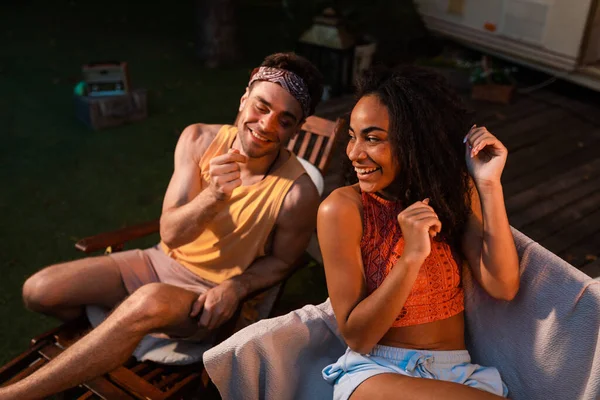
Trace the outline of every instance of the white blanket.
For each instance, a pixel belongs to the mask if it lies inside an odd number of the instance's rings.
[[[465,269],[464,277],[468,348],[475,363],[497,367],[509,389],[509,397],[516,400],[548,399],[589,400],[600,400],[600,282],[593,280],[519,232],[513,231],[521,262],[521,289],[512,303],[493,300],[472,280],[469,270]],[[237,333],[227,340],[204,354],[205,367],[224,399],[331,399],[333,389],[321,378],[321,370],[340,356],[346,347],[337,329],[330,302],[314,306],[310,305],[281,317],[261,321]]]

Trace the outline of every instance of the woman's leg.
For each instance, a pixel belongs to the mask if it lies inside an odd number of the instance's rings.
[[[383,399],[420,400],[492,400],[503,399],[503,397],[458,383],[437,380],[424,378],[417,378],[405,376],[399,374],[383,373],[369,378],[359,385],[350,398],[352,400],[376,400]]]

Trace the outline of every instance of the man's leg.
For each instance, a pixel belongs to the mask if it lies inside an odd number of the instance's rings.
[[[0,388],[0,400],[41,398],[65,390],[115,369],[127,360],[143,337],[148,333],[159,332],[180,336],[190,336],[198,330],[197,321],[189,317],[192,304],[197,298],[198,294],[173,286],[160,283],[151,283],[140,288],[119,305],[105,321],[45,366],[28,377],[6,388]]]
[[[64,321],[73,319],[82,314],[84,305],[92,304],[106,307],[111,309],[126,297],[128,293],[124,286],[119,268],[116,262],[108,256],[86,258],[51,266],[43,269],[32,276],[26,281],[23,287],[23,299],[28,309],[56,317]]]

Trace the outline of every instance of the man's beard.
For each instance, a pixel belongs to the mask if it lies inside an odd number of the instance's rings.
[[[252,145],[253,138],[249,137],[253,134],[247,126],[244,130],[244,135],[240,135],[240,141],[242,149],[247,156],[251,158],[259,158],[273,154],[277,153],[280,149],[280,144],[273,142],[269,142],[267,148],[258,148]]]

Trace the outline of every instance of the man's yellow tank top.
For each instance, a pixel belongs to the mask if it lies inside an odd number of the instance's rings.
[[[290,158],[276,170],[272,171],[262,180],[252,185],[239,187],[234,190],[226,205],[213,219],[197,239],[190,243],[171,250],[165,243],[161,241],[161,248],[171,257],[200,277],[216,283],[220,283],[243,272],[258,258],[266,255],[267,241],[275,223],[285,196],[297,178],[306,172],[294,154],[290,154]],[[200,160],[201,184],[202,191],[209,186],[209,161],[216,156],[226,153],[231,147],[237,135],[237,127],[224,124]]]

